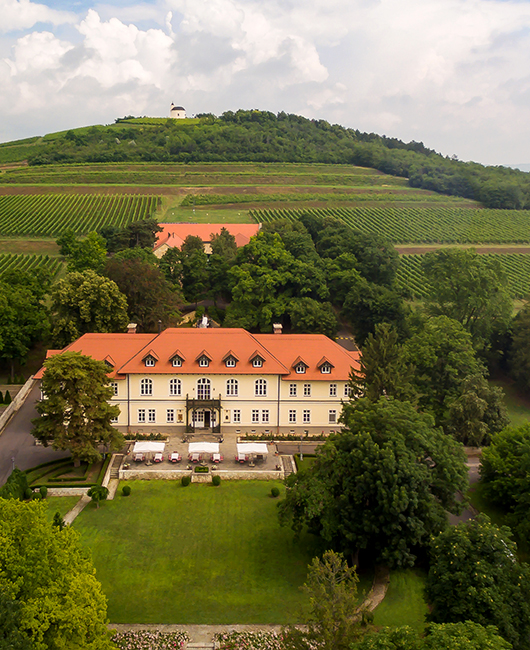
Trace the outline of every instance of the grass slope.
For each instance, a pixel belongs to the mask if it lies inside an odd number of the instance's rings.
[[[381,627],[385,626],[392,627],[407,625],[418,631],[423,630],[425,623],[425,616],[428,610],[427,604],[424,598],[424,591],[426,574],[418,569],[409,569],[407,570],[396,570],[391,573],[389,587],[385,598],[374,612],[374,624]]]
[[[291,530],[280,528],[277,518],[277,501],[269,497],[272,483],[260,481],[224,482],[217,489],[210,485],[194,485],[184,488],[172,481],[146,482],[130,482],[133,494],[126,498],[118,495],[114,501],[104,503],[98,511],[91,503],[74,522],[74,526],[81,534],[83,544],[91,550],[99,579],[109,600],[109,617],[112,623],[174,623],[189,624],[270,623],[285,624],[303,620],[308,600],[299,589],[306,577],[307,566],[318,550],[315,538],[305,535],[296,543]]]

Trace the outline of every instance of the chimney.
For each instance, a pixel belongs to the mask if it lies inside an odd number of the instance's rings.
[[[159,318],[158,323],[158,334],[160,335],[162,331],[162,322]]]
[[[130,334],[136,334],[137,330],[137,324],[135,323],[129,323],[127,327],[127,333]]]
[[[276,334],[282,334],[282,324],[280,323],[274,323],[273,326],[273,333]]]

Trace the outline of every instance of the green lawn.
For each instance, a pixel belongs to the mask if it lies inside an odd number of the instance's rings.
[[[391,573],[389,586],[385,598],[375,611],[374,624],[381,627],[386,626],[392,627],[407,625],[417,630],[423,630],[425,623],[425,616],[428,610],[423,594],[425,583],[426,574],[417,569],[410,569],[406,570],[396,570]]]
[[[500,377],[490,381],[492,385],[501,387],[505,393],[505,403],[510,421],[511,426],[518,426],[530,420],[530,401],[529,397],[518,390],[514,381],[506,377]]]
[[[56,512],[59,512],[63,518],[75,505],[79,500],[80,496],[71,496],[69,497],[47,497],[45,501],[47,504],[47,515],[48,521],[52,522]]]
[[[307,599],[299,588],[305,581],[308,563],[321,550],[313,536],[303,536],[296,542],[291,530],[280,528],[277,519],[277,500],[269,498],[271,487],[280,483],[260,481],[224,482],[217,488],[207,484],[197,484],[184,488],[172,481],[132,481],[132,495],[103,503],[98,510],[90,503],[72,525],[81,533],[83,545],[91,549],[98,577],[108,598],[110,622],[115,623],[229,624],[234,623],[285,624],[304,620],[307,609]]]
[[[186,207],[174,206],[168,208],[163,216],[158,220],[163,223],[179,223],[179,222],[216,224],[219,223],[254,223],[254,221],[249,215],[248,207],[242,208],[228,208],[224,209],[212,208],[205,206],[197,207],[194,212],[192,208]]]

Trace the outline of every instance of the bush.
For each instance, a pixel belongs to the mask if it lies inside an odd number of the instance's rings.
[[[206,466],[197,466],[194,468],[194,472],[197,473],[207,473],[209,472],[209,468]]]
[[[11,403],[12,399],[8,390],[7,389],[4,398],[4,404],[6,404],[6,405]]]
[[[31,488],[27,487],[24,491],[24,499],[28,500],[32,499],[33,491],[32,492]]]
[[[186,475],[181,478],[181,485],[184,487],[189,486],[189,485],[191,482],[191,477],[188,475]]]
[[[219,486],[221,482],[221,477],[218,475],[214,475],[212,478],[212,484],[215,486]]]
[[[39,492],[41,496],[42,499],[46,499],[48,491],[48,488],[44,485],[39,488]]]
[[[33,492],[31,496],[31,500],[42,500],[42,496],[40,492]]]
[[[0,404],[4,403],[3,402],[3,395],[1,391],[0,392]]]
[[[276,498],[280,495],[280,491],[278,487],[275,486],[271,488],[271,497]]]
[[[124,485],[122,489],[122,495],[125,496],[129,496],[131,493],[131,487],[127,485]]]
[[[15,468],[10,475],[4,485],[0,489],[0,497],[8,499],[11,498],[22,500],[30,497],[26,496],[28,489],[31,496],[31,490],[29,487],[26,473],[17,468]]]

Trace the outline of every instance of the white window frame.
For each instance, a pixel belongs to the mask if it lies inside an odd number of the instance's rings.
[[[258,397],[266,397],[267,395],[267,380],[263,379],[260,378],[255,381],[255,396]]]
[[[331,372],[331,366],[328,364],[323,364],[320,370],[322,374],[330,374]]]
[[[231,378],[226,381],[226,396],[229,397],[237,397],[239,393],[239,384],[238,380]]]
[[[149,378],[143,378],[140,382],[140,395],[143,396],[152,396],[153,394],[153,381]]]
[[[171,408],[167,408],[169,409],[166,409],[166,422],[169,423],[174,423],[175,419],[175,410]]]
[[[156,409],[152,408],[151,407],[148,411],[147,416],[148,414],[148,423],[152,424],[155,423],[156,423]]]
[[[145,360],[145,366],[148,367],[154,367],[156,362],[155,363],[155,359],[152,357],[147,357]]]
[[[259,423],[259,409],[252,409],[251,414],[251,421],[254,425],[255,424]]]
[[[234,358],[232,357],[228,357],[225,362],[225,366],[229,368],[233,368],[236,366],[236,362]]]
[[[110,385],[113,390],[113,396],[118,396],[118,383],[116,382],[111,382]]]
[[[263,424],[269,424],[270,422],[270,411],[267,409],[261,411],[261,420]]]
[[[182,360],[178,357],[174,357],[172,361],[172,366],[175,367],[181,367],[182,365]]]
[[[118,423],[119,419],[119,417],[117,416],[110,419],[111,424],[112,422],[113,424]]]
[[[297,397],[297,384],[293,383],[289,384],[289,397]]]
[[[138,413],[137,414],[139,423],[145,423],[146,421],[146,409],[138,409]]]
[[[182,383],[180,379],[176,378],[172,378],[169,382],[169,395],[172,396],[181,396],[182,392]]]
[[[309,409],[305,409],[302,414],[303,416],[303,423],[306,424],[310,424],[311,420],[311,412]]]
[[[311,384],[304,384],[303,393],[304,397],[311,397]]]
[[[232,411],[232,422],[238,424],[242,423],[241,422],[241,411],[240,409],[236,409]]]
[[[291,409],[288,411],[289,423],[290,424],[296,424],[296,419],[297,413],[295,409]]]
[[[337,411],[334,409],[330,409],[328,412],[328,420],[329,424],[336,424],[337,422]]]
[[[329,386],[329,396],[332,397],[337,397],[337,388],[338,388],[336,383],[331,383]]]
[[[344,397],[350,398],[353,394],[353,389],[349,384],[345,384],[344,389]]]
[[[295,369],[297,374],[305,374],[306,372],[306,368],[304,364],[300,363],[298,363]]]
[[[197,380],[197,399],[207,400],[211,399],[211,381],[207,378],[201,378]],[[207,387],[207,391],[204,390],[204,388],[200,389],[200,387]]]
[[[209,367],[209,359],[206,357],[204,356],[199,359],[199,367]]]
[[[263,365],[263,360],[259,357],[255,357],[252,362],[253,367],[257,368],[261,368]]]

